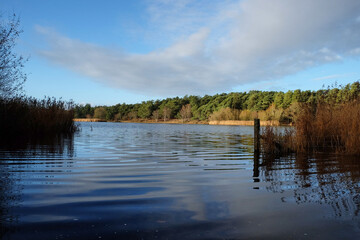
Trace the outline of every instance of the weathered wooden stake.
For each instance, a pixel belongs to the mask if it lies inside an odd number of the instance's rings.
[[[259,179],[258,179],[260,171],[259,173],[259,165],[260,167],[259,158],[259,153],[255,152],[254,154],[254,158],[253,173],[254,182],[259,182]]]
[[[255,153],[259,153],[260,151],[260,120],[258,119],[254,119],[254,151]]]

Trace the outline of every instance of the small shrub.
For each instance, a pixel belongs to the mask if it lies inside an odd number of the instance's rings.
[[[212,121],[231,120],[238,120],[239,118],[239,110],[235,109],[227,108],[221,108],[221,109],[211,114],[209,118]]]
[[[243,110],[240,112],[239,119],[242,120],[251,120],[252,118],[252,112],[249,110]]]
[[[105,119],[106,119],[106,109],[103,107],[97,107],[94,111],[94,118]]]

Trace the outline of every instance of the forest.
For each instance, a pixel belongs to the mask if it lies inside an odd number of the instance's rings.
[[[169,98],[161,100],[144,101],[136,104],[128,104],[124,103],[111,106],[105,106],[77,105],[74,110],[75,114],[75,118],[96,118],[108,121],[120,121],[146,119],[152,119],[156,121],[166,121],[170,119],[195,120],[207,121],[210,120],[250,120],[257,118],[264,120],[277,120],[283,123],[291,123],[296,121],[297,113],[300,109],[300,103],[306,103],[309,105],[315,105],[321,102],[333,104],[339,104],[357,99],[360,94],[360,83],[358,81],[343,86],[335,84],[316,91],[305,90],[307,91],[297,90],[284,92],[280,91],[257,91],[224,93],[211,96],[207,95],[203,96],[189,96]]]

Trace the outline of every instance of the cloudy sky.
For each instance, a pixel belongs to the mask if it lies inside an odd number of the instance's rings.
[[[25,88],[28,95],[37,97],[52,96],[73,99],[79,103],[103,104],[130,103],[175,96],[212,94],[224,92],[258,90],[271,90],[284,91],[298,89],[318,89],[325,85],[350,83],[360,79],[360,0],[173,0],[102,1],[94,0],[69,0],[57,1],[35,0],[1,0],[0,5],[3,17],[14,12],[20,16],[23,32],[18,44],[18,51],[31,58],[24,69],[29,75]]]

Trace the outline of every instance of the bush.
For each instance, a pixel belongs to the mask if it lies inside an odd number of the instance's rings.
[[[238,120],[239,118],[239,110],[227,108],[221,108],[221,109],[211,114],[209,118],[212,121],[231,120]]]
[[[94,112],[94,118],[105,119],[106,119],[106,109],[103,107],[99,107],[95,109]]]

